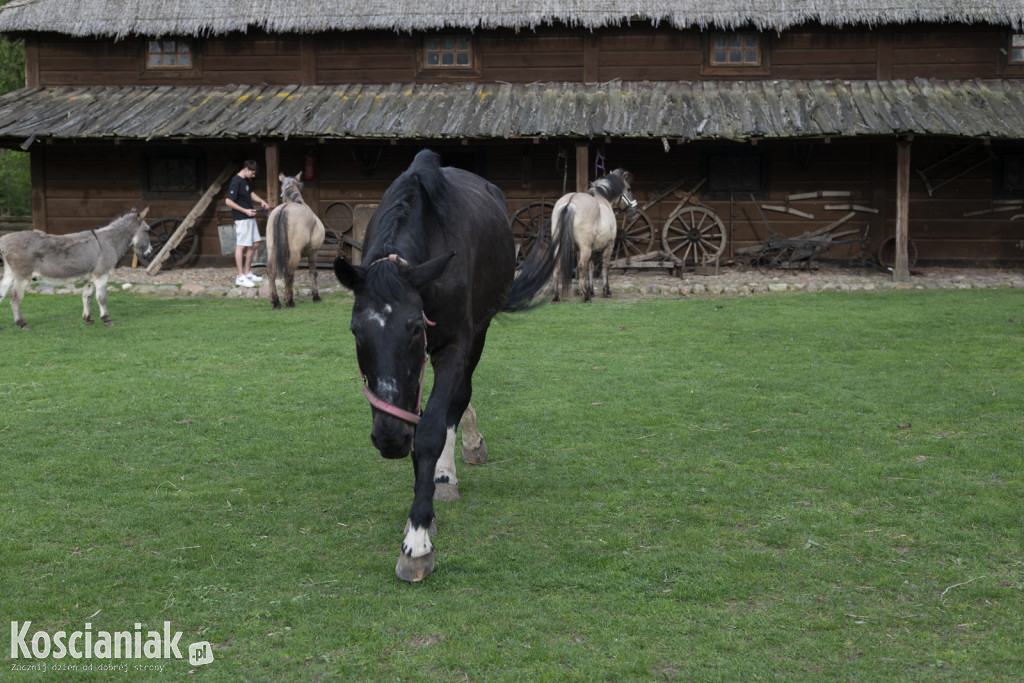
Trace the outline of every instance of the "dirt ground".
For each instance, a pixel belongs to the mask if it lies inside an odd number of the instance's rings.
[[[613,269],[610,280],[613,298],[681,297],[692,296],[742,296],[757,293],[807,292],[836,290],[843,291],[866,291],[896,289],[1024,288],[1024,269],[937,268],[919,268],[914,270],[909,283],[894,283],[891,274],[872,268],[853,268],[824,264],[812,271],[744,270],[734,266],[721,267],[717,273],[686,272],[681,277],[670,274],[667,270],[635,269],[627,270]],[[166,270],[150,276],[143,268],[121,268],[115,270],[111,280],[112,285],[142,293],[160,293],[166,295],[268,297],[267,281],[259,288],[246,289],[235,286],[235,270],[231,268],[191,268]],[[343,291],[331,270],[321,268],[318,272],[319,287],[322,293]],[[297,273],[296,284],[301,293],[309,288],[311,281],[307,268]],[[266,276],[265,268],[253,268],[255,273]]]

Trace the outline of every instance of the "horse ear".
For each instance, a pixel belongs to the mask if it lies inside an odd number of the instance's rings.
[[[300,170],[296,176],[295,177],[296,180],[301,183],[303,175],[303,171]]]
[[[340,284],[353,292],[357,292],[362,286],[365,279],[365,270],[361,267],[350,264],[342,256],[338,256],[334,262],[334,270],[337,278]]]
[[[430,260],[422,264],[408,268],[403,274],[408,281],[418,290],[430,283],[439,278],[451,259],[456,253],[454,250],[449,253]]]
[[[285,174],[279,172],[279,182],[282,183],[287,179],[287,175],[286,177]]]

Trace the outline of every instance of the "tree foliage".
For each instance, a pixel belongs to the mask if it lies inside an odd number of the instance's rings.
[[[8,149],[0,149],[0,208],[8,209],[12,215],[31,215],[31,190],[29,153]],[[0,42],[0,95],[25,87],[25,51],[23,42],[11,42],[3,38]]]

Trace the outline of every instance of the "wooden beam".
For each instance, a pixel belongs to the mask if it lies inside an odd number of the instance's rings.
[[[280,149],[278,143],[275,142],[266,144],[265,151],[265,161],[267,189],[264,198],[272,207],[280,204],[280,181],[279,177],[280,169]]]
[[[908,254],[909,212],[910,158],[911,144],[909,140],[898,140],[897,161],[896,233],[895,238],[895,251],[893,277],[894,282],[908,282],[910,278]]]
[[[217,193],[234,172],[238,170],[234,163],[228,163],[187,215],[154,258],[147,268],[148,274],[153,275],[159,272],[170,251],[180,243],[188,229],[192,227],[200,216],[207,208]]]
[[[588,171],[589,161],[589,142],[576,142],[576,191],[579,192],[586,192],[589,186],[589,175]]]

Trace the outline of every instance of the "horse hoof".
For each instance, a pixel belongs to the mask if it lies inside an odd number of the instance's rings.
[[[420,557],[412,558],[401,552],[396,567],[396,574],[401,580],[412,583],[421,581],[432,573],[434,569],[435,551],[432,551],[428,554]]]
[[[318,295],[314,295],[312,299],[313,302],[316,303],[320,303],[322,300],[320,296]]]
[[[30,331],[32,328],[26,323],[18,323],[18,325],[21,330]]]
[[[94,324],[94,319],[91,317],[86,317],[88,318],[83,318],[84,323],[88,325],[90,325]]]
[[[285,305],[289,308],[295,308],[296,305],[295,305],[294,301],[288,301]]]
[[[463,444],[462,456],[464,461],[468,464],[479,465],[486,463],[487,459],[487,447],[485,441],[481,439],[479,446],[472,448],[468,448]]]
[[[105,326],[110,327],[114,326],[114,324],[111,320],[107,319],[106,319],[103,321]]]
[[[272,304],[272,310],[281,310],[282,308],[281,304],[278,302],[276,302]]]
[[[435,490],[433,498],[434,501],[449,502],[459,499],[459,496],[457,483],[453,483],[448,480],[443,482],[435,482]]]

